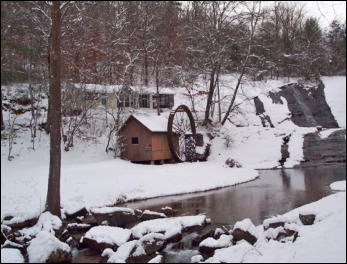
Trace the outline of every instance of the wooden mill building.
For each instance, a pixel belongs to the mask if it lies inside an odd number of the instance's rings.
[[[174,159],[169,148],[167,136],[167,130],[168,118],[163,116],[136,114],[132,114],[126,121],[120,129],[120,136],[124,144],[121,158],[135,162],[151,162],[151,164],[160,163],[164,163],[164,161],[171,161]],[[175,144],[178,149],[178,137]]]

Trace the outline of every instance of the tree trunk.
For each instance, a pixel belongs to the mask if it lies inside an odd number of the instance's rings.
[[[50,96],[51,112],[50,116],[51,120],[50,143],[50,162],[49,173],[48,188],[46,206],[46,210],[59,217],[61,216],[60,209],[60,180],[61,158],[61,135],[60,131],[61,121],[61,91],[60,86],[61,78],[60,74],[61,60],[60,48],[61,40],[61,24],[60,1],[53,1],[52,12],[51,10],[52,22],[52,65],[52,74],[50,77],[50,86],[49,90]]]
[[[5,128],[4,122],[3,119],[2,102],[2,90],[1,92],[1,130],[4,130]]]
[[[145,56],[144,61],[145,81],[145,86],[148,87],[148,54],[146,48],[145,50]]]
[[[157,61],[155,68],[156,66],[156,90],[157,96],[156,100],[157,106],[157,114],[160,115],[160,102],[159,87],[159,74],[158,63]]]
[[[221,107],[220,94],[219,79],[219,72],[217,75],[217,87],[218,103],[218,119],[220,123],[221,121]]]
[[[214,94],[215,80],[215,73],[216,69],[217,68],[213,67],[211,72],[210,79],[210,84],[209,91],[208,95],[206,108],[205,111],[205,118],[204,122],[207,123],[209,119],[210,115],[210,111],[212,102],[213,94]]]

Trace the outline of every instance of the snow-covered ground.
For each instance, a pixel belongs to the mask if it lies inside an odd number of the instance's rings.
[[[279,217],[286,220],[286,222],[291,222],[291,227],[296,229],[299,233],[299,236],[294,243],[290,242],[283,243],[273,240],[266,241],[264,237],[263,226],[261,225],[257,226],[258,240],[253,246],[243,240],[236,245],[228,248],[216,250],[214,256],[206,260],[206,262],[218,263],[222,262],[227,263],[252,262],[263,263],[273,262],[280,263],[305,263],[309,262],[314,263],[346,263],[346,192],[344,191],[323,198],[320,200],[295,209]],[[299,213],[304,214],[315,214],[316,218],[313,225],[302,225],[298,217]],[[347,186],[345,181],[334,184]]]
[[[89,139],[75,137],[74,146],[69,152],[62,152],[61,196],[63,211],[72,212],[84,206],[88,207],[110,205],[120,200],[126,201],[134,199],[141,199],[166,195],[203,191],[244,182],[254,179],[257,175],[255,168],[271,168],[279,166],[281,144],[283,136],[292,135],[289,144],[290,157],[283,166],[291,167],[300,162],[303,156],[302,146],[304,133],[314,132],[316,128],[299,128],[286,118],[290,115],[287,104],[283,98],[284,104],[279,105],[273,104],[267,94],[288,82],[286,77],[285,79],[254,82],[245,80],[240,89],[240,93],[236,102],[241,112],[230,117],[234,124],[227,122],[218,135],[212,142],[211,155],[206,163],[181,164],[156,166],[133,164],[129,162],[113,158],[111,153],[105,154],[105,148],[107,140],[105,128],[96,126],[89,128],[94,132]],[[8,150],[8,140],[1,140],[1,219],[8,215],[28,218],[39,215],[44,208],[46,197],[48,177],[49,155],[49,138],[44,132],[40,132],[36,141],[35,150],[33,150],[30,141],[30,130],[23,128],[18,132],[12,152],[14,158],[11,162],[7,160]],[[254,102],[250,98],[257,96],[264,102],[266,113],[271,116],[274,128],[263,128],[260,119],[255,114]],[[226,75],[221,77],[221,98],[226,98],[221,110],[225,110],[232,95],[232,88],[235,84],[237,78],[233,75]],[[342,91],[335,84],[345,83],[345,77],[327,77],[323,79],[328,88],[327,97]],[[345,109],[345,99],[335,100],[330,104],[333,114],[337,113],[339,121],[346,118],[345,111],[333,109]],[[190,101],[184,94],[185,88],[177,88],[177,93],[175,97],[175,106],[186,104],[191,107]],[[206,96],[196,98],[196,109],[200,118],[202,116],[205,105]],[[226,167],[225,162],[229,157],[238,161],[244,168],[236,169]],[[28,124],[30,119],[30,111],[18,117],[17,122],[23,124]],[[201,80],[200,88],[205,91],[208,85]],[[16,88],[7,88],[6,95],[10,95]],[[8,119],[8,112],[4,111],[5,124]],[[229,137],[231,140],[230,147],[225,144]],[[44,114],[40,121],[46,120]],[[215,118],[219,111],[215,110]],[[22,85],[22,90],[28,88]],[[154,114],[155,110],[147,112]],[[292,78],[289,82],[295,82]],[[168,111],[162,115],[168,115]]]
[[[325,86],[325,94],[327,102],[330,107],[333,114],[340,127],[346,128],[346,76],[335,76],[333,77],[322,77],[322,80]]]

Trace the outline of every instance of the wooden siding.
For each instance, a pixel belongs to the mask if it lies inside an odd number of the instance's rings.
[[[168,144],[167,133],[152,133],[152,160],[160,160],[171,159],[172,157],[172,155]]]
[[[124,140],[125,143],[124,150],[121,156],[124,159],[135,161],[141,161],[152,160],[152,142],[151,138],[152,134],[148,129],[134,118],[130,117],[126,124],[125,124],[120,132],[120,134]],[[132,137],[138,137],[138,144],[132,144]]]
[[[121,158],[133,161],[142,161],[161,160],[174,159],[169,148],[167,136],[167,132],[152,132],[148,129],[140,122],[131,116],[121,130],[120,134],[123,139],[125,144],[123,153],[121,154]],[[132,144],[132,138],[138,137],[138,144]],[[178,147],[178,137],[175,141],[174,145]]]

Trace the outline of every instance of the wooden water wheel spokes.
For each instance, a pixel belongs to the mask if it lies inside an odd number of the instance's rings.
[[[196,133],[195,122],[192,114],[189,109],[186,105],[180,105],[175,110],[171,111],[168,121],[168,141],[170,150],[176,161],[181,162],[194,160],[195,150],[195,143]]]

